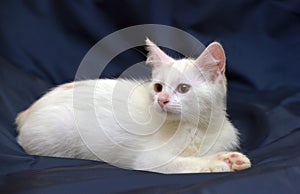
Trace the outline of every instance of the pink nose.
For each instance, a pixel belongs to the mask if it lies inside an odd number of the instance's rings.
[[[158,99],[158,102],[161,107],[164,107],[168,102],[169,104],[169,100],[167,99],[166,99],[162,98],[164,99]]]

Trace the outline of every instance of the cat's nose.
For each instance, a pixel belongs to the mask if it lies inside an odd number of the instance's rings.
[[[166,99],[162,98],[164,99],[158,99],[158,102],[161,107],[163,107],[170,102],[168,101],[170,100]]]

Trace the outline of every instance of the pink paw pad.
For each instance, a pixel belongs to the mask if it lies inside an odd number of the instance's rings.
[[[223,161],[227,163],[231,170],[231,171],[235,171],[234,172],[249,168],[251,165],[251,163],[248,158],[244,155],[240,153],[236,152],[228,152],[226,153],[222,153],[218,154],[218,159]]]
[[[232,161],[228,160],[230,159],[225,159],[222,161],[226,162],[230,167],[232,165]]]
[[[234,163],[237,165],[241,165],[245,164],[245,162],[241,160],[238,160]]]

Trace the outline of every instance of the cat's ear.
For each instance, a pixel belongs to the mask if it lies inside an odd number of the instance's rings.
[[[158,67],[164,64],[169,64],[174,62],[175,60],[171,57],[169,56],[164,52],[155,44],[147,38],[146,39],[146,49],[148,52],[146,63],[151,65],[155,68],[156,67]]]
[[[214,78],[219,75],[224,75],[225,73],[225,71],[226,59],[224,50],[220,43],[216,42],[214,42],[209,45],[195,61],[196,65],[198,65],[207,70],[211,72],[212,72],[212,78]]]

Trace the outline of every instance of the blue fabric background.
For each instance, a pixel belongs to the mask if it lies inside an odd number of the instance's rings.
[[[76,1],[72,0],[12,0],[0,2],[0,172],[0,193],[107,193],[111,192],[130,193],[134,192],[153,193],[173,192],[188,193],[192,192],[207,193],[299,193],[300,163],[300,15],[300,2],[296,0],[271,0],[227,1],[167,0],[163,1],[113,0]],[[242,149],[253,161],[252,169],[236,173],[197,174],[190,175],[162,175],[154,173],[122,170],[101,162],[33,156],[27,155],[16,142],[16,133],[14,119],[17,113],[24,109],[52,87],[73,80],[80,62],[89,49],[102,38],[117,30],[134,25],[150,23],[170,25],[191,33],[206,45],[215,40],[221,42],[227,54],[227,75],[229,84],[228,107],[230,118],[241,133]],[[139,52],[133,53],[128,52],[123,54],[109,64],[102,77],[117,77],[127,67],[145,58]]]

